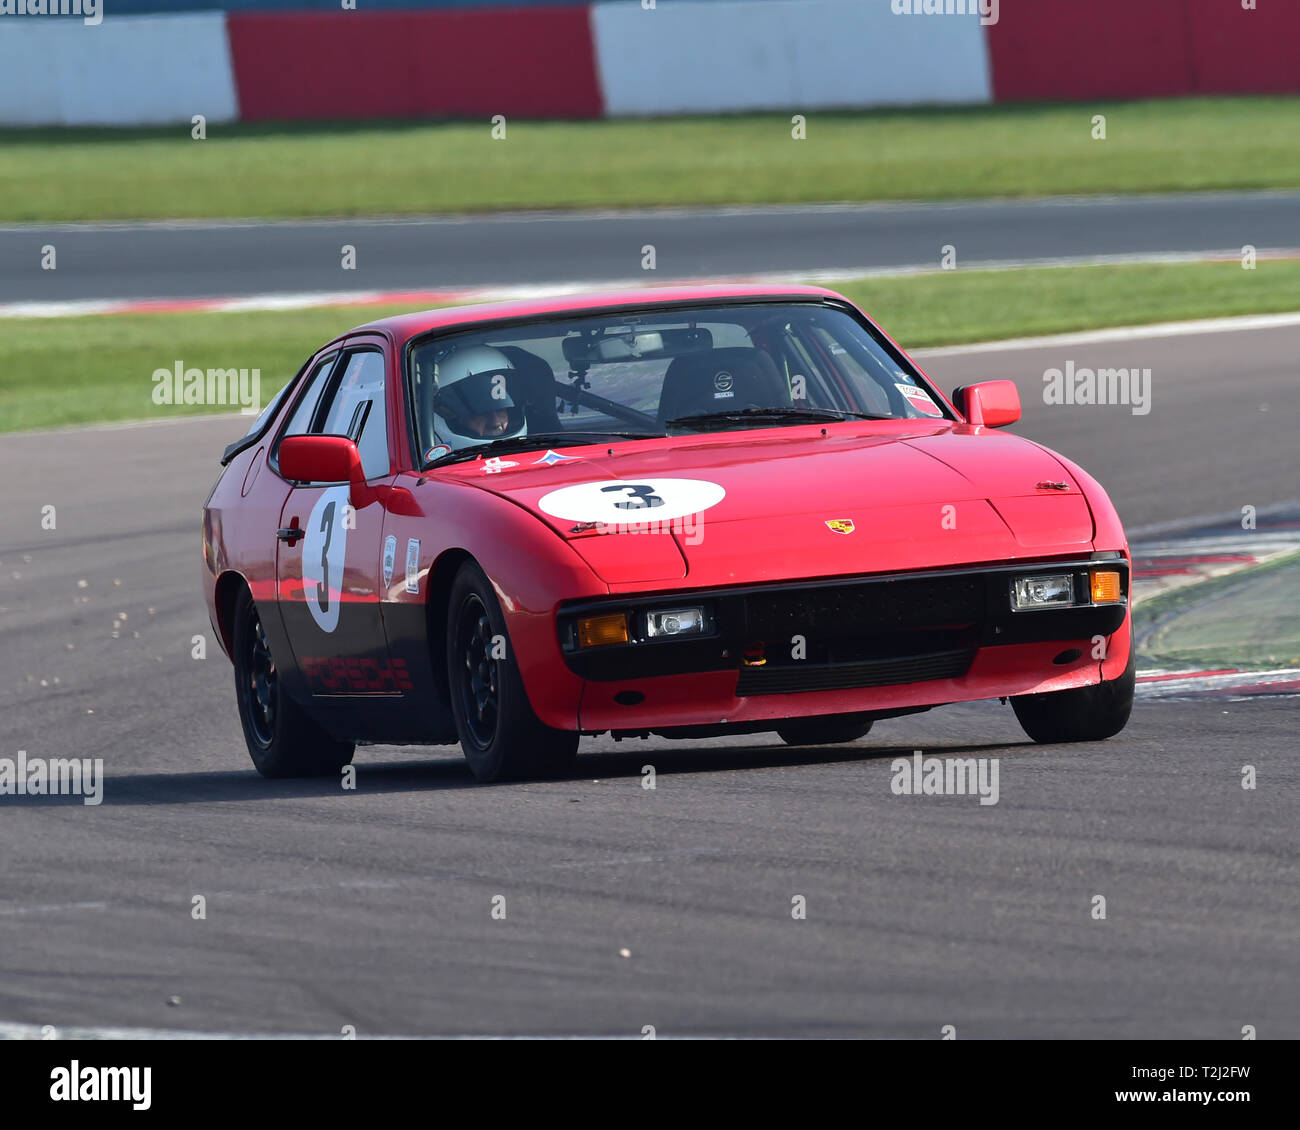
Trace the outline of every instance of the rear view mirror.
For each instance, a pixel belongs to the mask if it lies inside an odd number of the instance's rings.
[[[954,402],[970,424],[993,428],[1005,426],[1017,422],[1021,417],[1021,404],[1017,387],[1011,380],[993,380],[956,388],[953,394]]]
[[[700,328],[645,330],[572,336],[562,339],[563,356],[570,365],[588,365],[613,362],[675,357],[685,353],[710,350],[713,344],[711,331]]]

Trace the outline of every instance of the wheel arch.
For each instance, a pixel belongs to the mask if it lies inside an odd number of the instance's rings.
[[[219,632],[221,645],[228,657],[233,657],[233,623],[235,607],[240,591],[248,591],[251,599],[251,588],[243,575],[235,570],[227,570],[217,578],[214,593],[214,603],[217,619],[215,626]]]
[[[446,661],[446,635],[450,590],[455,577],[464,563],[469,560],[482,567],[472,553],[456,546],[441,553],[430,568],[428,576],[426,604],[426,640],[435,688],[449,700],[450,694]]]

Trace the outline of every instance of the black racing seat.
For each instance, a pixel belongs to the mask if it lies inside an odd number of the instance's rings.
[[[700,353],[685,354],[674,359],[667,369],[662,386],[658,417],[661,424],[680,417],[740,410],[748,408],[783,408],[792,405],[789,387],[769,355],[762,350],[750,347],[723,347]]]
[[[516,376],[507,378],[507,388],[513,401],[524,408],[528,431],[533,432],[550,432],[562,430],[556,406],[557,401],[553,369],[543,358],[516,346],[499,346],[498,350],[506,356],[516,371]]]

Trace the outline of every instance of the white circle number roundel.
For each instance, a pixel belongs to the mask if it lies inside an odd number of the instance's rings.
[[[309,611],[316,623],[324,632],[332,633],[338,626],[348,526],[345,515],[349,500],[349,486],[327,487],[314,505],[307,523],[302,548],[302,570],[305,600]]]
[[[708,481],[680,478],[630,479],[610,480],[572,485],[549,492],[539,500],[538,507],[546,514],[564,520],[613,524],[623,524],[670,520],[698,513],[713,507],[726,496],[722,485]]]

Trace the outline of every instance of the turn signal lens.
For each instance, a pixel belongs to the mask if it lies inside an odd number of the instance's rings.
[[[1117,603],[1121,598],[1120,572],[1108,570],[1093,570],[1090,575],[1091,583],[1091,597],[1094,604]]]
[[[627,643],[629,638],[626,615],[621,613],[580,618],[577,622],[577,636],[580,649]]]

